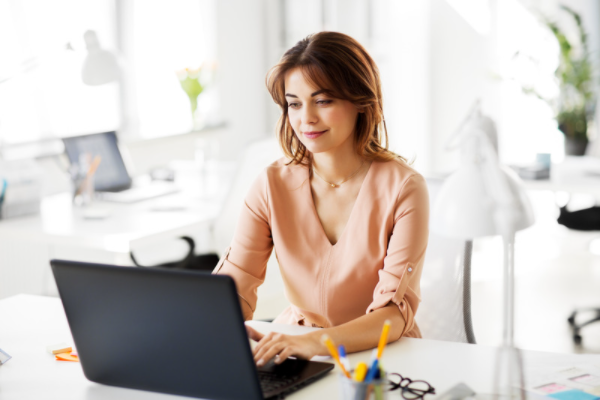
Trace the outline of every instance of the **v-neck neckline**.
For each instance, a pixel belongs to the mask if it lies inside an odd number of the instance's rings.
[[[330,241],[326,233],[321,220],[317,212],[316,207],[312,193],[310,178],[306,180],[307,185],[308,199],[316,222],[320,228],[322,238],[327,244],[329,249],[335,248],[343,239],[354,216],[355,210],[364,190],[365,185],[370,177],[372,168],[375,161],[372,161],[363,180],[349,216],[343,230],[335,244]],[[307,175],[308,173],[308,167],[307,169]]]

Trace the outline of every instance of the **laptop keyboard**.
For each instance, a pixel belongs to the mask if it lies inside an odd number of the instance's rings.
[[[267,371],[260,371],[259,369],[258,373],[262,391],[266,394],[272,392],[277,391],[289,386],[293,385],[299,378],[299,376],[283,376],[279,374]]]

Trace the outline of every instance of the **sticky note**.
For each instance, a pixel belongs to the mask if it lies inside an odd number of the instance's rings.
[[[70,354],[73,356],[78,356],[77,350],[75,349],[73,349]]]
[[[594,376],[589,374],[585,374],[576,377],[570,378],[570,380],[592,386],[600,386],[600,377],[598,376]]]
[[[47,351],[52,354],[66,353],[72,351],[72,347],[65,343],[60,343],[56,344],[47,346]]]
[[[551,383],[549,384],[535,388],[536,389],[548,394],[567,390],[570,389],[566,386],[559,384],[555,383]]]
[[[79,358],[68,353],[60,353],[55,355],[57,361],[66,361],[79,362]]]
[[[570,390],[549,394],[548,397],[549,397],[561,400],[594,400],[599,399],[599,397],[585,392],[580,390]]]

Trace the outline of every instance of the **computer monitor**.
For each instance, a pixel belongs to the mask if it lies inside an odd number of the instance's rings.
[[[98,155],[102,158],[94,177],[94,183],[95,191],[102,192],[116,192],[128,189],[132,186],[132,180],[127,170],[122,156],[118,146],[116,132],[112,131],[100,133],[63,138],[63,141],[67,155],[71,165],[79,165],[82,155],[89,154],[93,158]]]

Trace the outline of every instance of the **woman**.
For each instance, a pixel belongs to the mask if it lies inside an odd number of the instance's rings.
[[[274,322],[320,327],[325,329],[299,336],[276,334],[263,335],[247,326],[249,336],[259,342],[254,350],[256,365],[261,366],[272,358],[278,363],[290,356],[305,358],[329,354],[320,339],[325,332],[338,344],[344,344],[349,353],[376,347],[384,320],[391,320],[390,342],[404,336],[421,337],[414,318],[420,298],[419,282],[428,238],[428,195],[424,179],[399,156],[387,150],[387,133],[383,116],[381,88],[377,67],[363,47],[348,35],[332,32],[322,32],[307,37],[285,53],[281,60],[267,75],[267,86],[274,100],[282,109],[278,130],[279,142],[286,156],[271,165],[258,177],[248,195],[231,246],[215,269],[215,273],[231,275],[236,283],[245,320],[251,320],[257,299],[257,287],[264,281],[267,261],[274,247],[290,305]]]

